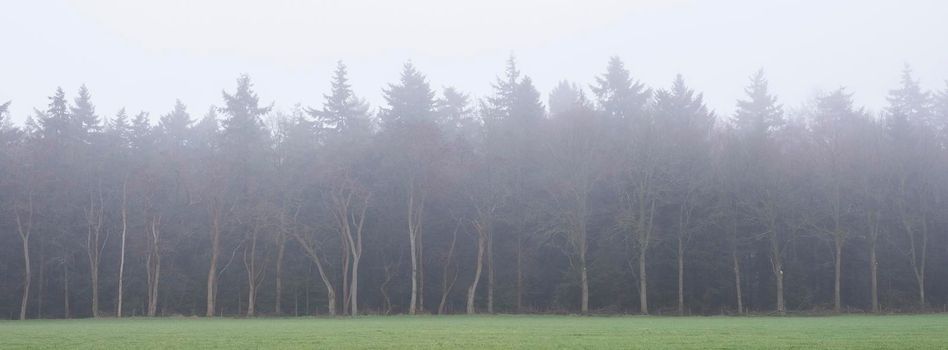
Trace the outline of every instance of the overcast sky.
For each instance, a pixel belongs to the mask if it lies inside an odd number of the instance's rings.
[[[503,0],[303,1],[168,0],[158,1],[104,0],[64,1],[60,0],[7,1],[0,12],[0,101],[12,100],[12,119],[19,123],[35,108],[44,109],[55,88],[62,85],[71,100],[81,83],[89,87],[99,114],[111,117],[120,107],[151,112],[153,117],[168,112],[179,97],[197,118],[212,104],[221,104],[221,89],[233,90],[238,74],[249,73],[261,98],[286,110],[297,103],[318,107],[337,59],[348,64],[355,92],[376,106],[381,102],[381,88],[397,80],[402,64],[410,58],[437,89],[451,85],[481,98],[491,92],[490,83],[502,72],[507,55],[515,54],[523,73],[532,77],[545,98],[556,81],[566,79],[585,86],[603,71],[610,55],[620,56],[635,77],[653,87],[667,87],[677,72],[683,74],[687,83],[705,95],[707,103],[721,115],[730,115],[751,73],[763,67],[782,103],[793,108],[822,91],[846,86],[860,104],[874,110],[884,106],[886,92],[897,84],[903,64],[910,64],[926,89],[944,89],[948,73],[948,1],[931,0],[869,1],[640,0],[528,1]]]

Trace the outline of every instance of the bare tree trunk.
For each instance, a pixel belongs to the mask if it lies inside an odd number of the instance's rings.
[[[656,203],[654,199],[650,199],[648,208],[644,205],[646,197],[644,193],[639,195],[639,212],[635,237],[638,245],[638,265],[640,313],[644,315],[649,315],[647,292],[647,281],[646,256],[651,239],[652,225],[654,217]]]
[[[416,236],[414,227],[415,225],[413,221],[414,219],[414,195],[413,188],[409,196],[409,211],[408,215],[409,225],[409,239],[411,254],[411,290],[409,310],[409,314],[413,316],[416,312],[417,282],[417,259]]]
[[[580,251],[580,272],[581,294],[581,314],[589,314],[589,296],[588,277],[587,270],[586,253],[585,238]]]
[[[68,254],[64,254],[63,261],[63,282],[64,290],[63,288],[64,302],[64,318],[69,319],[71,316],[69,284],[69,272],[68,274],[69,267],[68,258]]]
[[[740,265],[738,257],[736,251],[736,247],[732,247],[732,252],[733,270],[735,278],[736,297],[737,309],[737,314],[744,314],[742,295],[741,278]]]
[[[331,316],[336,316],[337,312],[337,303],[335,290],[330,277],[326,272],[316,249],[313,244],[308,243],[300,234],[294,232],[294,236],[306,253],[315,264],[321,279],[327,291],[327,297],[328,311]]]
[[[28,198],[26,218],[25,223],[18,208],[14,208],[18,234],[21,239],[24,264],[24,280],[23,293],[21,299],[19,319],[26,320],[26,313],[28,305],[32,277],[30,253],[30,237],[32,232],[33,216],[33,208],[32,191],[29,192]]]
[[[523,232],[518,230],[517,237],[517,249],[516,262],[517,266],[516,277],[516,307],[518,312],[523,312],[524,282],[524,245]],[[488,282],[488,313],[493,313],[493,293],[495,285],[493,262],[493,244],[492,233],[489,233],[487,244]]]
[[[446,258],[443,264],[442,283],[442,291],[441,298],[438,309],[438,314],[444,314],[447,300],[451,290],[452,290],[457,278],[457,268],[453,264],[453,257],[457,238],[457,234],[461,224],[461,220],[459,220],[454,230],[450,247]],[[455,267],[453,270],[453,275],[449,279],[449,271],[452,271],[451,267]]]
[[[386,263],[384,267],[384,275],[385,277],[379,287],[380,293],[383,298],[383,314],[387,315],[391,313],[392,306],[391,305],[391,299],[388,293],[387,287],[391,282],[393,278],[394,272],[393,274],[394,269],[390,264]]]
[[[318,258],[314,257],[313,259],[317,266],[317,269],[324,284],[327,290],[327,299],[328,311],[331,316],[336,316],[337,313],[336,308],[336,299],[335,290],[329,277],[323,269],[322,264]]]
[[[37,296],[37,318],[44,318],[44,301],[46,281],[45,274],[46,266],[46,262],[45,245],[40,244],[39,257],[40,264],[39,265],[39,288]]]
[[[869,258],[870,272],[871,294],[871,309],[873,313],[879,313],[878,292],[878,264],[876,252],[876,241],[874,238],[869,241]]]
[[[283,313],[281,306],[283,286],[282,287],[283,277],[283,263],[285,251],[286,234],[285,229],[280,232],[277,243],[278,247],[276,264],[275,289],[275,305],[274,310],[275,314],[279,315]]]
[[[834,313],[839,313],[841,310],[841,298],[840,294],[841,286],[841,260],[843,241],[842,237],[838,232],[834,239],[834,271],[835,275],[834,282]]]
[[[642,248],[638,255],[639,292],[640,306],[640,310],[641,314],[645,315],[649,314],[648,306],[647,293],[647,286],[646,263],[646,249]]]
[[[342,306],[341,315],[348,315],[349,313],[350,290],[349,289],[349,273],[351,258],[351,251],[349,241],[349,239],[345,233],[340,230],[341,238],[340,242],[341,246],[342,271],[341,275],[342,281],[341,283],[342,287]]]
[[[160,219],[160,215],[153,215],[149,227],[149,252],[146,258],[146,269],[148,279],[147,284],[148,291],[147,296],[147,316],[154,317],[157,313],[158,289],[160,276],[161,260],[159,247],[160,231],[159,232]]]
[[[412,180],[409,190],[408,216],[409,232],[409,240],[411,252],[411,293],[409,309],[409,315],[415,315],[419,310],[423,311],[420,288],[422,288],[421,282],[420,271],[421,264],[420,259],[422,258],[421,251],[421,222],[423,215],[423,198],[416,198],[414,181]]]
[[[211,237],[211,254],[207,280],[207,296],[206,317],[215,317],[217,279],[217,266],[220,249],[220,222],[221,210],[219,201],[215,200],[212,205],[211,212],[211,228],[210,233]]]
[[[116,308],[116,316],[120,318],[122,317],[123,296],[124,278],[125,254],[126,247],[127,225],[127,179],[123,182],[122,205],[121,211],[122,221],[122,231],[121,235],[120,258],[118,277],[117,303]]]
[[[467,314],[472,314],[476,313],[474,304],[476,295],[477,288],[481,274],[486,246],[487,244],[487,232],[485,232],[485,226],[479,223],[475,223],[475,229],[477,233],[477,252],[475,270],[473,281],[468,289],[467,297],[466,310]]]
[[[771,232],[771,257],[772,267],[776,281],[776,310],[780,315],[785,313],[783,278],[783,272],[781,254],[778,239],[775,232]]]
[[[683,239],[679,235],[677,242],[677,303],[677,311],[678,315],[684,315],[684,291],[683,286],[684,278],[684,258]]]
[[[358,315],[358,271],[362,253],[362,235],[370,194],[359,190],[352,182],[345,181],[331,191],[332,208],[343,243],[345,249],[343,274],[346,275],[351,271],[351,278],[344,279],[344,314],[347,310],[350,315]],[[353,200],[357,201],[359,206],[354,213],[350,212],[354,205]],[[351,258],[351,270],[349,270],[350,256]]]
[[[868,229],[869,231],[867,237],[869,245],[869,259],[870,277],[871,299],[871,310],[874,314],[880,312],[878,300],[878,261],[876,252],[879,229],[879,216],[878,212],[873,210],[868,213],[867,218]]]
[[[247,311],[247,316],[251,317],[255,315],[256,298],[257,290],[257,282],[259,274],[256,259],[257,229],[253,227],[251,234],[251,244],[244,249],[244,259],[245,270],[247,274],[248,288]]]
[[[358,278],[359,266],[363,250],[363,244],[362,240],[363,234],[364,222],[368,205],[369,196],[365,195],[358,218],[351,218],[355,221],[355,230],[356,228],[355,238],[352,237],[351,230],[347,230],[350,243],[350,247],[352,250],[353,263],[351,272],[352,276],[350,281],[351,285],[350,291],[351,295],[351,304],[350,311],[353,316],[358,315]]]
[[[86,246],[89,263],[92,295],[92,314],[94,318],[99,318],[99,272],[101,253],[104,243],[101,239],[101,235],[103,220],[103,201],[101,197],[101,186],[99,192],[98,204],[96,204],[95,194],[90,193],[90,202],[87,217],[88,230]]]
[[[423,238],[423,231],[421,223],[421,218],[419,215],[418,226],[417,242],[418,254],[418,311],[423,313],[425,312],[424,293],[425,289],[424,287],[425,271],[424,266],[425,266]]]

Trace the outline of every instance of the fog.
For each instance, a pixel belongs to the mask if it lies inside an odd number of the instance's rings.
[[[280,0],[263,3],[255,1],[123,1],[117,0],[8,2],[0,13],[0,32],[4,45],[0,61],[0,101],[12,100],[11,117],[21,123],[34,107],[43,107],[57,85],[72,93],[84,82],[96,95],[100,111],[113,113],[122,107],[158,113],[169,109],[177,98],[196,111],[218,103],[221,89],[231,84],[238,73],[250,74],[264,99],[276,102],[277,108],[317,104],[337,59],[349,65],[353,87],[375,107],[382,105],[381,88],[397,78],[401,64],[410,59],[429,76],[433,87],[453,86],[480,98],[490,93],[490,81],[500,74],[507,56],[515,53],[522,68],[545,96],[562,78],[584,85],[592,82],[611,55],[623,58],[633,75],[650,86],[665,86],[679,72],[706,98],[710,106],[722,115],[730,115],[748,75],[762,67],[786,105],[795,106],[823,91],[846,85],[860,104],[875,110],[884,106],[886,92],[897,83],[902,65],[910,63],[926,88],[938,89],[948,77],[948,47],[942,43],[948,30],[948,3],[930,0],[884,1],[681,1],[634,0],[548,1],[304,1]]]
[[[691,1],[379,2],[102,1],[36,2],[9,4],[0,19],[0,202],[0,319],[192,315],[206,316],[530,313],[727,315],[807,313],[921,313],[948,309],[948,84],[947,7],[940,3]]]

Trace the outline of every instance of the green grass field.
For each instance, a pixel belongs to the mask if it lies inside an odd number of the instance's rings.
[[[429,348],[505,349],[568,348],[591,349],[613,348],[622,349],[723,349],[746,348],[773,349],[943,349],[948,348],[948,315],[901,315],[895,316],[771,317],[635,317],[507,316],[407,316],[344,318],[273,318],[239,319],[161,318],[58,320],[0,321],[0,349],[63,349],[86,348],[170,349],[301,348],[338,349],[345,348],[389,348],[406,349]]]

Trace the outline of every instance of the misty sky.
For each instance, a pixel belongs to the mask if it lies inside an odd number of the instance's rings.
[[[948,75],[948,1],[755,1],[749,0],[693,1],[626,0],[544,1],[485,0],[465,1],[410,0],[406,1],[273,1],[181,0],[149,1],[97,0],[71,1],[7,1],[0,12],[0,102],[11,100],[13,120],[19,123],[36,107],[44,109],[56,86],[62,86],[71,100],[81,83],[88,84],[99,114],[111,117],[120,107],[151,112],[153,117],[170,111],[176,98],[181,98],[195,118],[203,114],[210,104],[221,104],[221,89],[233,90],[238,73],[249,73],[263,101],[275,101],[278,108],[287,109],[296,103],[319,107],[337,59],[347,63],[355,91],[376,107],[381,103],[381,88],[397,80],[403,63],[410,58],[437,89],[450,84],[481,98],[491,92],[490,83],[502,72],[506,57],[514,52],[524,73],[532,77],[545,98],[555,82],[565,79],[586,85],[603,70],[610,55],[621,56],[634,76],[653,87],[665,87],[680,72],[720,115],[730,115],[750,73],[763,66],[782,103],[793,108],[821,91],[846,85],[859,103],[874,110],[883,107],[887,91],[896,86],[903,64],[910,63],[925,88],[943,89]]]

